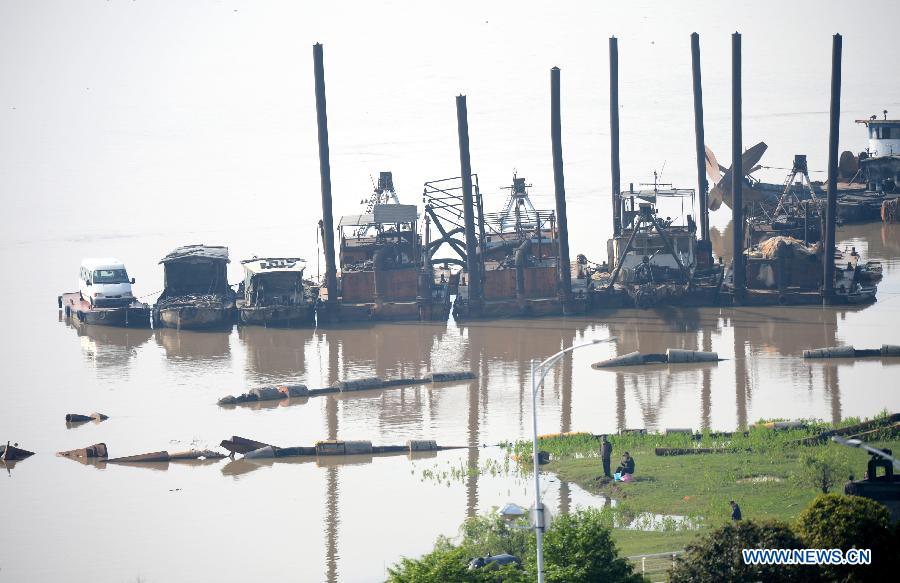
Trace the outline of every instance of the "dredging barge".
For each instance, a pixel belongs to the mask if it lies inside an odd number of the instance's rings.
[[[423,246],[422,237],[418,232],[418,214],[416,205],[401,204],[393,187],[392,172],[381,172],[377,185],[368,201],[364,214],[341,216],[338,227],[340,274],[336,281],[336,294],[326,286],[323,301],[318,304],[317,312],[319,321],[324,323],[346,322],[421,320],[446,321],[450,310],[449,283],[436,283]],[[323,220],[320,234],[326,241],[332,237],[325,229]],[[326,274],[330,271],[332,259],[326,250]]]
[[[318,289],[303,279],[306,262],[299,258],[255,258],[241,261],[245,276],[239,287],[238,294],[239,298],[235,302],[240,324],[273,327],[315,326],[315,313]]]
[[[228,248],[221,246],[209,246],[200,244],[179,247],[164,257],[160,262],[164,267],[164,289],[153,308],[153,323],[155,328],[164,327],[191,330],[218,330],[230,328],[234,322],[235,294],[227,282]]]
[[[647,308],[659,305],[713,305],[717,302],[724,269],[722,265],[712,262],[709,254],[699,252],[698,227],[691,214],[684,215],[678,224],[672,217],[660,218],[658,204],[665,199],[678,200],[683,208],[686,200],[690,201],[689,208],[694,208],[695,190],[674,188],[671,184],[659,183],[655,172],[652,189],[636,190],[632,186],[618,196],[620,225],[617,235],[607,241],[610,271],[597,271],[592,276],[593,288],[592,301],[600,307],[621,304],[627,295],[627,303],[639,308]]]

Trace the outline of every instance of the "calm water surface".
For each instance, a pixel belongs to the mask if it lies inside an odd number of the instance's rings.
[[[537,206],[552,206],[546,70],[563,67],[566,172],[573,251],[602,261],[609,228],[606,38],[620,36],[623,182],[647,180],[655,168],[681,187],[695,183],[688,34],[702,33],[708,140],[724,164],[729,157],[728,33],[745,32],[745,138],[771,144],[764,165],[787,167],[794,153],[808,153],[811,169],[825,168],[831,32],[845,33],[842,149],[864,149],[866,136],[851,120],[900,105],[899,81],[881,72],[900,68],[891,35],[873,35],[838,2],[797,7],[808,27],[779,16],[779,3],[742,3],[726,12],[718,3],[632,3],[615,9],[589,3],[570,13],[540,5],[455,5],[434,13],[417,4],[361,5],[352,19],[332,8],[308,14],[299,4],[232,2],[182,4],[59,2],[43,12],[25,3],[0,5],[0,193],[5,208],[0,219],[0,292],[6,301],[0,338],[3,372],[0,436],[39,453],[0,474],[5,511],[0,536],[0,581],[374,581],[401,556],[426,553],[437,534],[454,534],[462,519],[511,501],[528,506],[532,486],[514,473],[455,474],[452,470],[504,462],[495,443],[527,437],[530,431],[529,362],[588,339],[616,336],[618,341],[580,350],[550,375],[538,401],[541,431],[742,427],[762,417],[814,417],[832,421],[900,408],[896,387],[900,361],[805,363],[802,349],[845,343],[867,348],[900,341],[900,225],[842,226],[838,239],[885,265],[878,303],[864,308],[748,308],[609,312],[586,318],[363,326],[321,330],[242,329],[221,333],[73,328],[57,317],[56,295],[73,289],[81,257],[112,255],[124,260],[150,302],[163,284],[158,259],[178,244],[227,244],[232,251],[231,279],[239,280],[239,259],[265,253],[306,255],[315,276],[318,186],[310,44],[325,42],[336,215],[356,211],[376,172],[393,169],[402,200],[416,203],[422,182],[458,172],[453,95],[468,93],[474,165],[490,207],[500,205],[513,168],[533,181]],[[104,441],[113,455],[214,446],[233,433],[278,445],[309,445],[322,438],[369,439],[378,444],[400,444],[411,438],[467,447],[430,456],[121,466],[83,465],[52,453]],[[296,381],[316,388],[343,379],[375,375],[388,378],[470,369],[478,380],[255,407],[220,408],[216,399],[264,383]],[[617,372],[589,369],[594,361],[631,351],[662,352],[668,347],[714,350],[726,361],[702,367],[653,366]],[[548,476],[543,485],[554,513],[605,501]],[[62,416],[98,410],[112,416],[108,422],[66,429]],[[729,212],[713,213],[717,251],[727,254]],[[874,2],[871,11],[898,16],[895,4]],[[761,170],[761,177],[780,182],[785,170]]]

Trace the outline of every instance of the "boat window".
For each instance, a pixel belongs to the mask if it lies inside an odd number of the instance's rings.
[[[93,271],[93,283],[109,284],[122,283],[128,283],[129,281],[126,270],[124,269],[102,269]]]

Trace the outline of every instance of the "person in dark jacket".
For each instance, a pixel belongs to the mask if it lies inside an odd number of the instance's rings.
[[[627,474],[634,474],[635,468],[635,464],[634,460],[630,455],[627,451],[623,453],[621,465],[616,468],[616,473]]]
[[[606,435],[602,435],[601,440],[600,452],[604,474],[608,478],[613,478],[610,470],[611,458],[611,454],[613,449],[612,445],[608,440]]]
[[[742,519],[742,515],[741,510],[739,506],[733,499],[730,503],[732,510],[731,517],[733,521],[739,521]]]

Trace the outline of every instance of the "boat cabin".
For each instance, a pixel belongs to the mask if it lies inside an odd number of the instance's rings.
[[[164,266],[164,290],[160,299],[194,295],[228,295],[232,293],[227,280],[227,266],[230,261],[227,246],[207,246],[202,244],[179,247],[164,257],[159,263]]]
[[[693,189],[678,189],[666,184],[654,183],[652,189],[634,190],[633,186],[620,194],[619,201],[621,207],[622,233],[608,240],[607,249],[611,267],[618,271],[622,283],[631,283],[643,279],[655,281],[671,281],[686,282],[688,273],[696,264],[697,226],[690,214],[685,215],[685,220],[680,222],[670,217],[660,218],[658,206],[663,199],[669,202],[677,201],[683,210],[687,201],[689,211],[692,207],[695,193]]]
[[[244,269],[244,279],[242,283],[243,299],[248,305],[257,306],[285,306],[301,304],[306,302],[303,278],[306,263],[304,259],[296,258],[255,258],[241,262]]]

